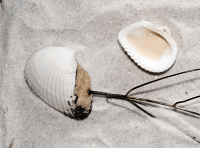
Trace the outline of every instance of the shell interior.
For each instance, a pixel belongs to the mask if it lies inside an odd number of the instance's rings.
[[[178,48],[175,41],[174,40],[171,35],[171,33],[168,27],[164,26],[158,27],[156,27],[150,23],[145,21],[146,22],[141,22],[133,24],[121,30],[118,36],[119,41],[122,46],[131,58],[140,66],[146,70],[152,72],[161,72],[166,70],[172,66],[177,56]]]
[[[74,50],[64,47],[59,47],[51,46],[42,49],[38,51],[31,57],[26,66],[25,71],[25,76],[27,80],[29,85],[40,98],[49,105],[55,109],[71,117],[79,119],[85,118],[91,111],[91,96],[87,98],[89,98],[90,100],[88,101],[90,105],[87,109],[81,106],[82,105],[76,106],[76,103],[79,99],[77,94],[75,94],[75,90],[77,75],[76,76],[77,70],[77,63],[75,59],[75,54]],[[88,81],[90,81],[90,77],[89,79]]]

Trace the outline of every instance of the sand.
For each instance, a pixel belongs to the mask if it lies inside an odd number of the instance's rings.
[[[92,89],[115,93],[125,94],[131,88],[140,84],[174,73],[199,67],[200,63],[199,57],[200,25],[199,17],[200,13],[200,2],[197,0],[190,1],[170,0],[161,1],[155,0],[148,1],[144,0],[103,0],[105,1],[95,0],[80,1],[74,0],[17,0],[3,0],[0,4],[0,121],[0,148],[8,148],[12,139],[15,138],[13,148],[88,148],[92,147],[99,148],[117,148],[121,147],[130,148],[140,148],[144,147],[153,148],[177,148],[200,147],[199,143],[190,138],[194,136],[200,141],[200,118],[185,114],[165,107],[155,106],[143,107],[158,118],[152,118],[142,112],[128,102],[113,99],[107,101],[105,97],[93,96],[93,108],[91,113],[88,118],[82,121],[77,121],[65,116],[47,105],[31,92],[25,81],[24,74],[24,69],[27,61],[34,53],[40,49],[51,45],[58,46],[65,46],[76,50],[76,58],[79,64],[90,74],[92,81]],[[117,36],[120,30],[131,24],[140,21],[148,21],[156,25],[163,25],[168,26],[179,48],[178,56],[174,65],[166,72],[159,74],[155,74],[144,71],[134,63],[124,51],[117,40]],[[196,72],[161,81],[137,90],[132,93],[133,96],[143,97],[173,104],[174,102],[192,97],[199,94],[200,80],[200,72]],[[184,107],[200,113],[200,102],[197,100],[192,102],[187,103]]]

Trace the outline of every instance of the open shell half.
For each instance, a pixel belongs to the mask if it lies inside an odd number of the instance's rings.
[[[162,72],[168,69],[172,66],[176,59],[178,51],[178,48],[176,43],[171,35],[171,33],[168,27],[164,26],[158,27],[156,27],[152,24],[146,21],[142,21],[144,22],[139,22],[131,25],[127,27],[120,31],[118,35],[118,39],[121,45],[130,57],[140,66],[144,69],[151,72],[157,73]]]

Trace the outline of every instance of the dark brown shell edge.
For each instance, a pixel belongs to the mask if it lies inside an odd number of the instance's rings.
[[[78,120],[83,120],[87,118],[92,110],[92,100],[91,102],[90,108],[91,109],[87,110],[85,108],[81,106],[77,106],[73,109],[72,107],[71,109],[71,113],[72,111],[73,116],[70,114],[64,114],[70,117],[71,118]],[[78,99],[78,96],[77,96],[75,101],[75,105]]]

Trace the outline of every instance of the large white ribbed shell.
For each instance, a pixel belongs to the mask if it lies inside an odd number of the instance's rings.
[[[157,72],[162,72],[168,69],[172,66],[176,59],[178,51],[178,48],[176,43],[172,37],[169,28],[165,26],[157,27],[150,23],[145,21],[141,22],[139,22],[131,25],[127,27],[120,31],[118,35],[118,39],[120,43],[129,56],[140,66],[146,70],[152,72],[159,73]],[[134,38],[138,38],[148,36],[152,34],[148,32],[152,32],[159,35],[165,39],[168,43],[170,48],[165,51],[162,57],[158,60],[153,60],[149,59],[140,53],[136,50],[136,46],[142,48],[145,46],[145,51],[147,47],[147,51],[148,49],[148,45],[150,48],[153,44],[153,46],[157,46],[159,42],[153,41],[155,40],[149,42],[145,40],[144,42],[135,42],[134,44],[136,45],[134,49],[129,43],[127,38],[130,34],[134,36]]]
[[[47,47],[35,53],[28,62],[25,69],[25,76],[31,88],[39,95],[41,99],[52,107],[61,112],[64,113],[72,115],[71,108],[75,108],[75,104],[74,101],[76,96],[74,94],[76,74],[77,67],[77,63],[75,60],[75,54],[74,50],[64,47],[60,47],[50,46],[52,47]]]

